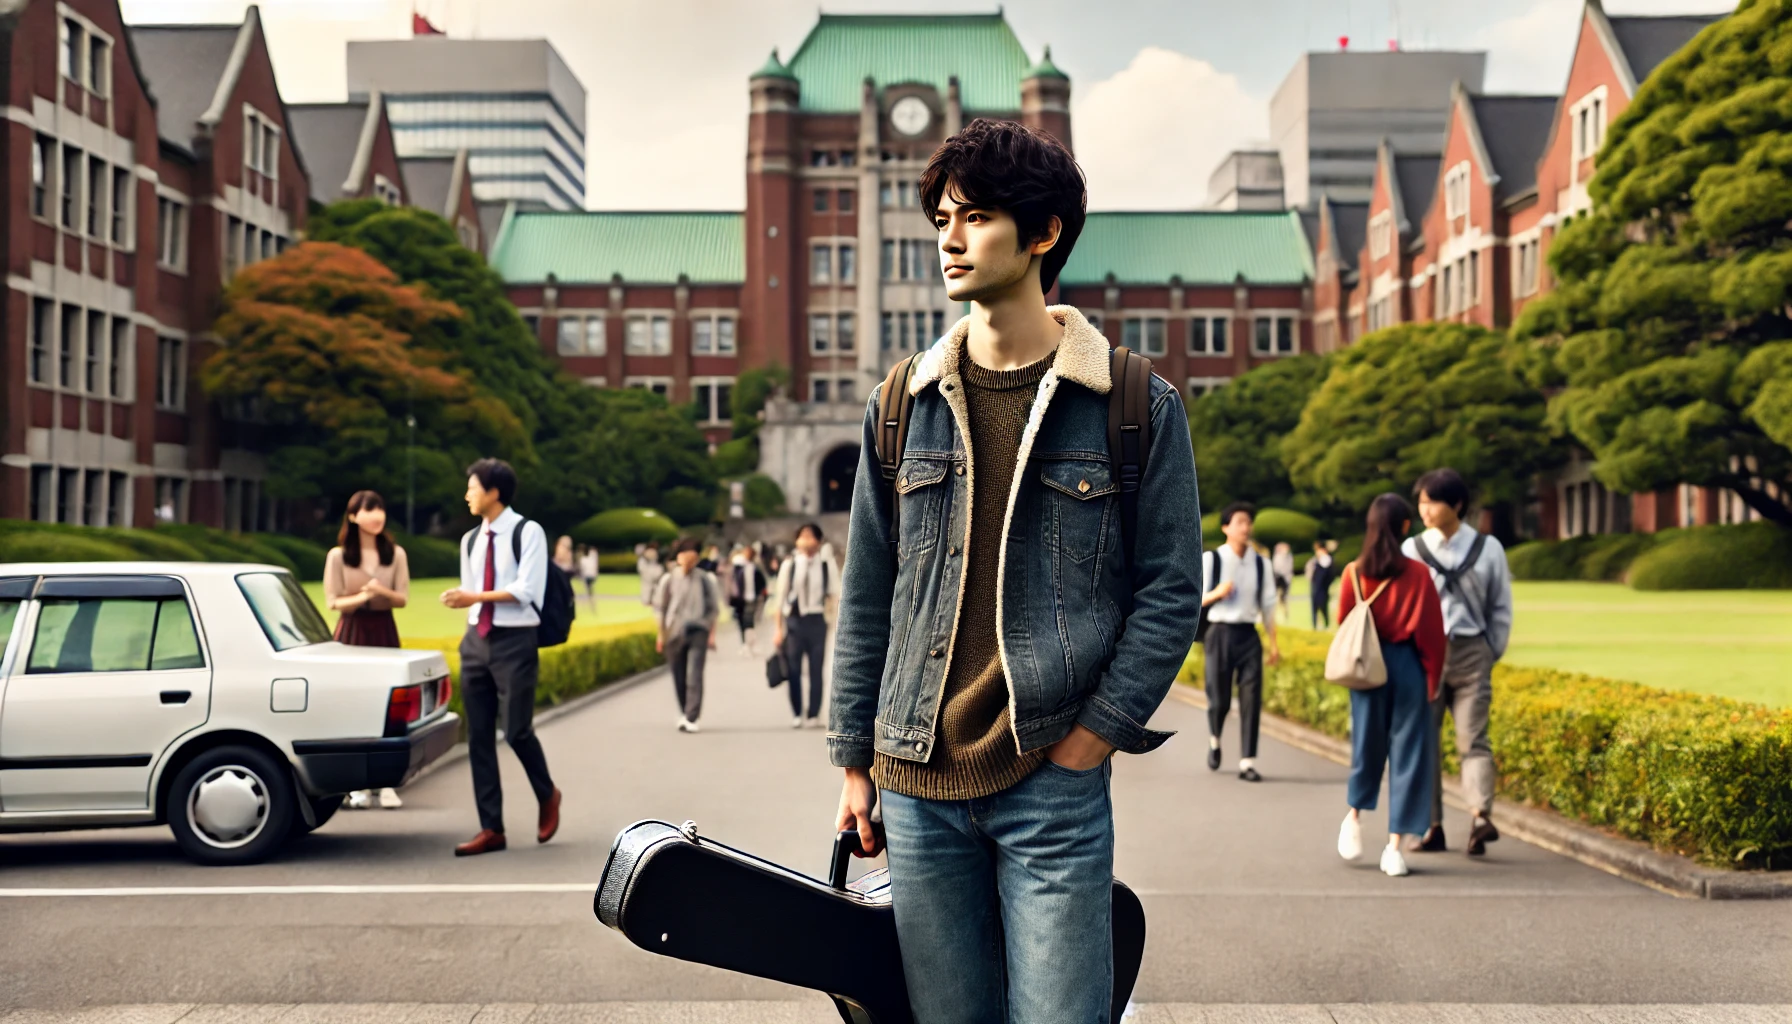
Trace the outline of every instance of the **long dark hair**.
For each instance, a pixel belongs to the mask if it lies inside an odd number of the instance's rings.
[[[1411,505],[1398,494],[1388,492],[1377,496],[1372,502],[1367,514],[1366,534],[1363,548],[1358,560],[1358,570],[1362,575],[1377,579],[1387,579],[1400,574],[1405,558],[1401,551],[1401,545],[1412,520]]]
[[[359,567],[361,563],[362,551],[360,528],[351,518],[360,511],[388,508],[383,499],[376,491],[362,489],[351,496],[346,506],[342,523],[338,535],[338,545],[342,548],[344,563],[350,566]],[[383,530],[375,536],[375,544],[381,566],[390,566],[393,562],[395,547],[388,530]]]

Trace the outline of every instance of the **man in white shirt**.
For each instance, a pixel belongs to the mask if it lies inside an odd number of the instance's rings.
[[[1471,856],[1483,855],[1486,843],[1500,838],[1490,818],[1496,775],[1488,734],[1492,666],[1505,654],[1513,620],[1510,574],[1505,552],[1497,539],[1480,533],[1461,520],[1470,502],[1469,488],[1455,469],[1441,468],[1422,475],[1415,488],[1420,515],[1427,528],[1421,536],[1405,540],[1402,552],[1427,564],[1440,594],[1448,642],[1446,658],[1433,708],[1433,727],[1428,735],[1435,745],[1446,710],[1453,720],[1461,766],[1462,793],[1474,816],[1466,852]],[[1447,848],[1442,825],[1441,763],[1433,751],[1440,784],[1434,785],[1431,824],[1418,849],[1437,853]]]
[[[1209,624],[1204,642],[1205,678],[1210,730],[1209,769],[1217,771],[1221,763],[1220,740],[1230,707],[1234,680],[1238,689],[1241,721],[1241,754],[1238,777],[1254,783],[1262,779],[1254,767],[1260,723],[1264,651],[1256,629],[1260,621],[1269,640],[1268,659],[1270,666],[1280,663],[1275,618],[1277,592],[1274,575],[1264,556],[1249,545],[1254,521],[1254,508],[1246,502],[1232,502],[1221,511],[1220,524],[1227,542],[1203,558],[1204,579],[1212,584],[1201,600]]]
[[[774,646],[786,652],[789,674],[788,686],[793,715],[793,727],[819,727],[827,630],[826,612],[837,588],[837,571],[830,551],[824,551],[822,529],[817,523],[808,523],[798,528],[793,556],[780,567],[773,600]],[[809,695],[806,710],[802,700],[801,661],[806,657],[809,664]]]
[[[532,726],[539,662],[537,630],[546,584],[548,553],[544,530],[509,507],[518,486],[514,469],[500,459],[481,459],[468,468],[467,506],[482,522],[460,544],[460,586],[442,593],[441,600],[447,607],[468,610],[468,628],[460,646],[462,695],[467,719],[469,760],[482,830],[471,840],[456,847],[457,857],[506,849],[501,787],[496,749],[496,731],[501,706],[507,741],[523,766],[539,804],[538,842],[546,843],[558,830],[561,793],[552,782],[542,748]]]

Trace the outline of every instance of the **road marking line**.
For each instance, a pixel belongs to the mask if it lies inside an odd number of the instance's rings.
[[[566,883],[465,884],[307,885],[181,886],[141,887],[41,888],[0,888],[0,898],[187,896],[312,895],[417,895],[456,894],[460,895],[595,892],[598,884],[594,882]]]

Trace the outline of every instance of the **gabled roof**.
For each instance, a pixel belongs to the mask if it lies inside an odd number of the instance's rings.
[[[1312,256],[1297,212],[1205,211],[1163,212],[1091,212],[1059,279],[1066,285],[1102,285],[1111,274],[1118,283],[1147,284],[1165,283],[1178,276],[1184,284],[1232,284],[1241,278],[1252,284],[1302,284],[1315,278]]]
[[[1388,183],[1390,206],[1396,232],[1401,235],[1417,235],[1417,225],[1427,211],[1436,187],[1441,157],[1436,154],[1399,154],[1394,151],[1391,140],[1384,137],[1378,146],[1376,177]]]
[[[352,100],[344,103],[310,104],[288,104],[288,116],[294,135],[294,143],[304,154],[311,172],[311,196],[319,202],[327,204],[359,191],[362,182],[350,174],[359,162],[361,173],[365,175],[365,161],[356,161],[370,119],[377,129],[378,107],[369,100]]]
[[[1014,111],[1020,108],[1020,83],[1028,74],[1031,61],[1002,14],[944,15],[821,15],[787,66],[800,84],[800,109],[809,112],[858,112],[863,81],[869,76],[879,87],[908,82],[929,84],[946,96],[950,78],[958,78],[962,108],[971,112]]]
[[[562,283],[608,283],[616,274],[628,283],[672,284],[682,276],[692,283],[745,283],[744,216],[738,212],[664,212],[522,211],[510,210],[491,245],[490,262],[506,282],[543,282],[551,272]]]
[[[1472,119],[1468,127],[1476,143],[1478,156],[1484,157],[1487,165],[1482,168],[1484,175],[1492,182],[1495,201],[1500,202],[1533,187],[1536,182],[1536,168],[1551,135],[1558,96],[1479,96],[1463,94],[1465,103],[1457,107],[1457,112],[1466,111]]]
[[[475,200],[475,206],[478,216],[481,243],[489,257],[500,234],[510,202],[502,200]]]
[[[1626,78],[1626,94],[1633,94],[1636,87],[1650,75],[1654,69],[1693,39],[1703,28],[1721,19],[1722,15],[1607,16],[1598,0],[1592,0],[1587,8],[1602,36],[1608,41],[1608,50],[1615,48],[1613,56],[1621,78]]]
[[[202,134],[200,122],[223,95],[227,97],[240,67],[240,59],[234,59],[239,40],[243,40],[247,19],[243,25],[177,25],[129,26],[128,32],[157,100],[157,132],[165,140],[191,151],[194,138]]]
[[[1370,204],[1366,201],[1354,202],[1334,201],[1327,196],[1320,201],[1320,214],[1331,234],[1335,258],[1344,270],[1355,270],[1361,251],[1365,247]]]
[[[410,203],[414,207],[449,217],[458,197],[452,190],[455,168],[458,157],[454,154],[434,155],[406,158],[399,161]]]

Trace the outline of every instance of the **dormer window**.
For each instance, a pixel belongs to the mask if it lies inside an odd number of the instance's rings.
[[[270,179],[277,179],[280,154],[280,135],[272,120],[254,109],[245,107],[244,134],[245,161],[246,167]]]
[[[1469,185],[1470,169],[1467,161],[1463,161],[1448,171],[1445,178],[1445,195],[1446,217],[1450,219],[1466,216],[1469,211]]]
[[[1369,228],[1371,258],[1378,260],[1388,255],[1392,247],[1392,217],[1390,211],[1382,211],[1372,218]]]
[[[1594,89],[1570,108],[1570,129],[1572,141],[1572,158],[1576,163],[1594,156],[1602,145],[1605,134],[1607,109],[1605,87],[1602,85]]]

